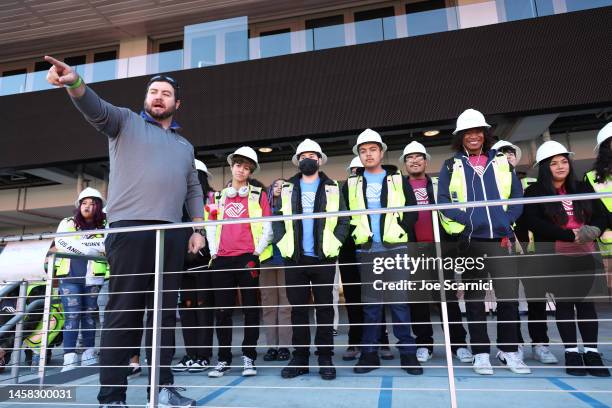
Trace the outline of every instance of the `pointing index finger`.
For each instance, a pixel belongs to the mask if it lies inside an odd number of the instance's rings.
[[[69,66],[63,62],[56,59],[50,56],[45,56],[44,59],[48,62],[55,66],[60,67],[64,69],[69,68]]]

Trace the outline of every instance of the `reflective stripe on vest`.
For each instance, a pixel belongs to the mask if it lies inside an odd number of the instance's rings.
[[[408,243],[408,236],[399,223],[403,217],[403,213],[399,212],[386,213],[382,234],[382,241],[389,244]],[[402,207],[405,205],[405,198],[403,190],[403,177],[398,170],[396,173],[386,176],[387,190],[387,208]],[[367,209],[363,192],[363,175],[355,175],[348,178],[348,198],[350,210],[362,210]],[[361,245],[367,243],[373,235],[370,225],[368,215],[351,215],[351,225],[355,226],[352,234],[356,245]]]
[[[323,238],[322,247],[323,255],[327,258],[334,258],[338,256],[342,243],[335,236],[334,231],[338,222],[338,217],[326,217],[323,232]],[[277,246],[283,258],[292,258],[295,250],[295,239],[292,219],[284,221],[285,233],[277,245]],[[326,203],[325,212],[339,212],[340,200],[339,186],[337,181],[333,180],[333,185],[324,185],[325,191]],[[292,207],[291,202],[294,186],[292,183],[284,182],[281,192],[281,213],[284,215],[292,215]]]
[[[595,170],[587,172],[585,177],[597,193],[608,192],[612,192],[612,181],[609,177],[605,183],[596,183],[596,177]],[[607,228],[599,239],[598,239],[600,250],[604,256],[612,256],[612,230]],[[608,212],[612,212],[612,197],[601,198],[601,200]]]
[[[260,203],[260,199],[262,191],[261,187],[253,186],[249,184],[248,201],[248,214],[249,218],[255,218],[262,217],[262,209]],[[259,222],[251,222],[250,227],[254,246],[255,248],[263,235],[263,223]],[[217,219],[224,216],[224,206],[227,195],[225,188],[218,197],[217,208]],[[260,263],[272,257],[273,253],[272,245],[268,245],[265,249],[259,256]],[[217,225],[216,236],[217,248],[220,242],[221,233],[223,225]]]
[[[62,331],[64,324],[64,318],[62,305],[58,302],[51,305],[49,320],[49,331],[47,341],[47,346],[51,345],[53,342]],[[31,334],[24,339],[24,343],[33,350],[40,349],[44,333],[43,328],[43,321],[41,320]]]
[[[89,260],[87,263],[87,270],[91,269],[94,276],[99,277],[104,277],[108,278],[109,274],[108,266],[107,262]],[[68,275],[70,271],[70,263],[71,259],[67,258],[57,258],[55,265],[56,267],[56,276],[59,277]],[[77,231],[76,227],[71,226],[64,232],[75,232]],[[77,240],[82,238],[80,237],[81,236],[74,236],[69,238]],[[95,235],[96,238],[102,238],[103,236],[99,234]]]
[[[493,168],[500,199],[507,199],[510,197],[512,185],[512,172],[506,157],[503,153],[498,153],[490,164]],[[467,187],[464,167],[461,158],[454,158],[452,175],[449,184],[449,193],[452,203],[456,203],[467,202]],[[465,228],[465,226],[447,217],[440,212],[440,220],[443,227],[448,234],[455,235],[461,233]],[[467,211],[464,206],[460,211]],[[507,209],[507,205],[503,205],[504,210]]]

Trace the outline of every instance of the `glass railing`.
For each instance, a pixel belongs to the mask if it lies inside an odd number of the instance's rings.
[[[97,82],[195,68],[200,68],[229,63],[368,43],[430,34],[505,22],[608,6],[612,6],[612,0],[492,0],[395,16],[252,38],[248,38],[248,19],[243,17],[199,24],[185,27],[185,49],[81,65],[75,67],[87,83]],[[32,73],[0,77],[0,96],[51,89],[46,80],[46,70]]]

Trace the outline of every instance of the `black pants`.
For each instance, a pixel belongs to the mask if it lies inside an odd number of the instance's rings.
[[[187,355],[191,358],[200,360],[205,359],[210,360],[212,356],[212,350],[214,326],[214,291],[210,290],[195,290],[198,289],[212,289],[212,274],[206,269],[201,269],[188,274],[184,274],[181,285],[181,297],[180,312],[182,331]]]
[[[231,350],[233,321],[232,322],[233,307],[236,303],[236,288],[240,287],[244,318],[244,326],[252,326],[244,328],[244,335],[242,345],[242,354],[254,360],[257,356],[256,347],[259,336],[260,310],[257,300],[257,295],[259,283],[259,260],[252,254],[244,254],[239,256],[227,257],[216,257],[211,264],[212,285],[215,289],[214,299],[216,311],[216,329],[219,348],[219,361],[224,361],[231,365],[232,359],[232,354]],[[256,264],[252,269],[246,269],[247,264],[252,261]]]
[[[309,304],[311,289],[314,299],[317,324],[315,339],[315,344],[318,356],[333,356],[333,287],[335,272],[335,264],[326,264],[317,258],[305,256],[300,260],[300,267],[293,261],[286,261],[285,277],[287,288],[287,297],[292,307],[291,318],[293,327],[292,342],[295,349],[294,355],[307,358],[310,354],[310,345],[311,337],[309,325]],[[320,286],[306,286],[311,284]]]
[[[415,337],[417,347],[424,347],[433,353],[433,326],[431,322],[431,310],[432,306],[439,306],[440,321],[442,321],[442,306],[439,302],[441,297],[439,291],[435,291],[429,294],[419,294],[416,298],[422,302],[410,303],[410,311],[412,322],[412,331]],[[454,353],[459,347],[467,347],[466,339],[467,333],[463,326],[461,313],[455,291],[447,290],[445,293],[449,325],[449,333],[451,344],[451,349]],[[435,257],[435,243],[430,243],[421,242],[413,244],[409,244],[410,251],[416,256],[431,257]],[[413,273],[417,280],[424,279],[429,281],[440,282],[439,271],[435,268],[428,269],[422,269]],[[452,279],[452,272],[446,270],[444,273],[445,279]]]
[[[566,302],[556,302],[556,316],[558,329],[565,348],[572,348],[577,346],[577,338],[576,325],[577,325],[581,335],[584,346],[593,348],[597,348],[598,328],[598,321],[583,321],[586,319],[597,319],[597,315],[594,303],[589,301],[570,301]],[[565,323],[559,320],[570,320]]]
[[[338,260],[344,295],[348,320],[349,324],[348,339],[349,346],[357,347],[361,344],[363,316],[363,309],[361,304],[361,298],[360,277],[359,270],[357,265],[341,265],[348,263],[356,264],[356,250],[353,240],[349,237],[341,249]]]
[[[140,232],[120,233],[111,234],[106,238],[105,245],[111,273],[109,285],[109,300],[106,308],[100,348],[100,388],[98,399],[101,404],[117,401],[126,401],[127,370],[120,367],[127,367],[135,349],[140,347],[144,309],[148,310],[145,338],[147,359],[151,363],[152,323],[153,293],[144,293],[144,291],[152,291],[154,287],[155,249],[155,231],[144,231]],[[180,279],[179,275],[165,273],[182,270],[187,246],[188,233],[184,230],[167,230],[165,233],[162,307],[166,309],[162,313],[160,368],[159,385],[173,384],[173,377],[170,367],[174,353],[177,297]],[[161,223],[153,221],[119,221],[111,224],[111,228],[134,226]]]
[[[493,280],[493,286],[497,300],[497,337],[498,349],[505,352],[516,352],[518,348],[518,334],[515,322],[518,316],[518,280],[516,268],[513,258],[509,257],[507,249],[500,247],[500,240],[481,240],[472,238],[468,246],[460,248],[459,256],[476,258],[488,255],[484,259],[484,269],[480,270],[474,269],[463,273],[462,278],[463,282],[476,282],[480,280],[487,281],[489,277]],[[486,314],[484,302],[485,290],[465,290],[466,311],[468,322],[468,327],[473,354],[490,353],[490,341],[487,331]]]

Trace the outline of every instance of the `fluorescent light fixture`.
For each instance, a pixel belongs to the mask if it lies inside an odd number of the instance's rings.
[[[438,135],[440,132],[440,131],[436,129],[432,129],[430,130],[424,131],[423,134],[425,136],[430,137]]]
[[[270,147],[262,147],[258,148],[258,151],[262,153],[269,153],[273,151],[274,150]]]

